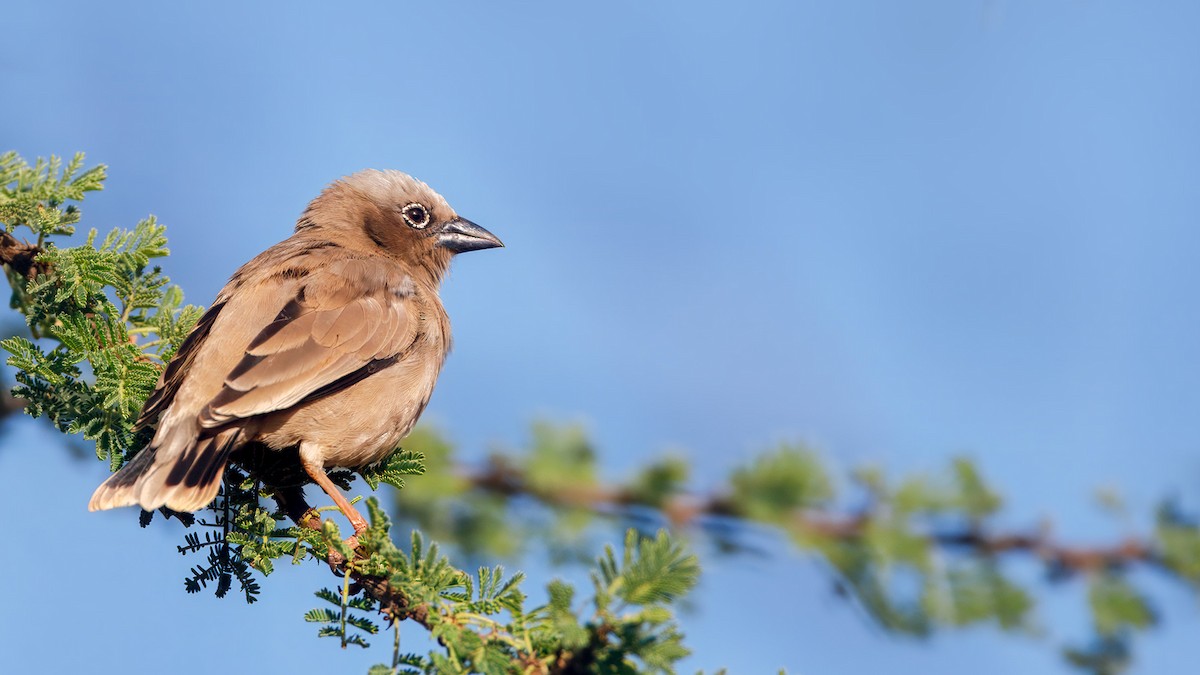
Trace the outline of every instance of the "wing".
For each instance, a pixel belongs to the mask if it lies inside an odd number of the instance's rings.
[[[226,375],[222,388],[200,411],[199,422],[202,428],[216,428],[234,421],[283,409],[342,390],[372,374],[397,362],[416,342],[418,318],[410,307],[415,289],[412,281],[399,267],[389,261],[359,258],[343,258],[309,273],[293,298],[250,342],[238,364]]]
[[[225,303],[220,301],[207,310],[181,344],[175,355],[163,371],[155,388],[145,403],[133,428],[140,429],[153,424],[160,414],[169,408],[185,377],[211,330]]]

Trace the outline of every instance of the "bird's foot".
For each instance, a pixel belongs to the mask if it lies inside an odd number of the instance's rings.
[[[356,511],[352,511],[346,515],[355,532],[355,536],[361,535],[364,532],[369,528],[368,522]]]
[[[340,576],[344,573],[347,565],[360,560],[364,560],[368,557],[359,542],[357,533],[343,540],[344,545],[351,551],[351,556],[348,560],[338,549],[332,547],[328,550],[327,557],[327,562],[335,575]]]

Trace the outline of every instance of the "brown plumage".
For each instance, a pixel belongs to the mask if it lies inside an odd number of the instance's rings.
[[[312,201],[299,220],[294,235],[252,259],[235,273],[167,366],[138,418],[138,426],[158,426],[151,443],[95,491],[88,508],[98,510],[137,504],[148,511],[163,506],[179,511],[196,511],[214,499],[231,453],[253,442],[277,450],[296,447],[304,470],[331,496],[359,532],[367,525],[325,474],[326,467],[360,467],[386,457],[408,433],[427,403],[451,342],[449,320],[438,296],[438,288],[454,253],[503,245],[496,236],[458,216],[442,197],[421,182],[400,172],[367,170],[333,183]]]

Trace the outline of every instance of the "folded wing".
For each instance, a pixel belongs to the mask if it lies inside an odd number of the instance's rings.
[[[251,341],[239,363],[227,374],[220,392],[200,411],[200,427],[211,429],[242,419],[284,409],[340,390],[396,362],[415,341],[417,327],[404,300],[413,293],[412,281],[397,269],[380,261],[365,259],[345,259],[312,273],[296,294],[269,324]]]

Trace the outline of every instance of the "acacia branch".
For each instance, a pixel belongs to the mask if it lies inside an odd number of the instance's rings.
[[[388,579],[364,574],[354,567],[354,562],[364,559],[361,548],[355,550],[355,560],[348,561],[340,552],[329,550],[326,561],[335,575],[342,578],[348,567],[352,584],[352,593],[363,592],[378,603],[378,610],[392,622],[410,619],[432,633],[436,625],[430,618],[431,607],[424,603],[412,604],[407,597],[391,585]],[[559,675],[588,672],[586,667],[594,658],[593,651],[597,642],[605,639],[604,626],[591,638],[588,647],[575,652],[560,651],[549,665],[543,662],[533,653],[519,654],[518,658],[526,673],[539,673],[545,675]],[[305,499],[302,485],[274,490],[274,497],[287,516],[298,526],[318,532],[322,531],[322,521],[318,511],[309,505]]]
[[[347,561],[343,555],[335,550],[329,550],[326,561],[336,576],[342,576],[350,564],[350,574],[354,584],[379,603],[379,611],[387,616],[392,622],[409,618],[431,631],[433,627],[428,618],[429,608],[423,604],[413,606],[405,596],[392,588],[387,579],[364,575],[353,568],[353,561]],[[322,531],[322,521],[318,511],[309,505],[305,499],[302,486],[293,486],[277,489],[274,493],[274,497],[287,516],[298,526],[318,532]],[[363,559],[356,556],[356,560]]]

